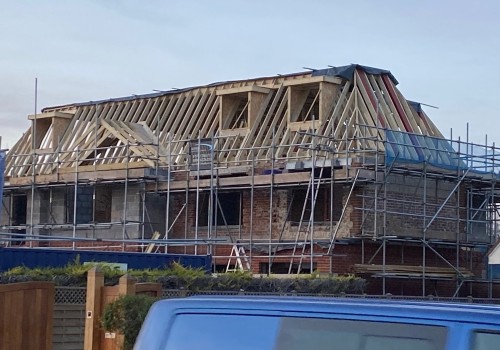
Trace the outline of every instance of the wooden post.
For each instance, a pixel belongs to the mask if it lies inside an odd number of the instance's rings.
[[[84,350],[99,350],[100,344],[100,331],[99,318],[101,314],[102,287],[104,286],[104,273],[97,266],[88,271],[87,278],[86,312],[84,347]]]
[[[136,279],[128,274],[126,274],[119,278],[118,293],[119,297],[123,295],[136,295]],[[117,333],[115,341],[116,347],[115,349],[123,349],[124,335],[120,333]]]
[[[119,278],[118,293],[120,295],[135,295],[136,287],[136,279],[128,274],[126,274]]]

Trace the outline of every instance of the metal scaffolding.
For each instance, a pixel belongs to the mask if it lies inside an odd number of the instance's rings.
[[[425,115],[410,108],[408,101],[398,95],[389,77],[357,71],[351,80],[303,75],[260,82],[262,86],[232,83],[225,87],[213,86],[162,95],[82,105],[70,114],[56,110],[47,112],[45,119],[33,116],[33,133],[23,136],[23,145],[10,156],[3,202],[2,242],[7,245],[50,246],[63,242],[71,248],[136,250],[163,253],[175,252],[212,255],[215,266],[233,269],[237,266],[265,273],[354,272],[380,278],[382,294],[393,279],[420,281],[422,294],[426,294],[432,281],[453,281],[456,295],[467,285],[494,282],[480,276],[475,264],[498,237],[498,191],[500,151],[493,145],[443,138]],[[350,261],[353,270],[342,270],[337,266],[345,253],[344,246],[356,247],[356,255]],[[77,130],[56,138],[56,118],[68,120],[65,130]],[[243,114],[248,112],[246,128],[225,129],[218,124],[238,125]],[[224,120],[225,106],[235,114],[235,119]],[[312,85],[319,87],[310,96],[303,91]],[[295,98],[302,97],[305,107],[297,108]],[[41,130],[47,132],[42,138],[36,134],[38,120]],[[250,111],[252,103],[262,103]],[[318,104],[319,118],[314,114]]]
[[[5,196],[10,197],[29,187],[31,193],[29,218],[35,218],[35,197],[41,190],[48,190],[49,222],[36,223],[34,219],[24,224],[4,224],[4,242],[27,241],[31,247],[34,242],[66,239],[75,250],[82,238],[89,242],[105,242],[99,231],[108,231],[113,227],[121,227],[121,236],[111,239],[123,249],[131,245],[139,245],[143,250],[150,241],[145,235],[145,228],[153,224],[145,204],[147,193],[161,194],[165,199],[164,233],[161,240],[154,242],[166,253],[168,247],[184,246],[184,252],[191,245],[196,253],[211,254],[218,245],[245,245],[251,267],[252,259],[267,259],[269,274],[276,258],[288,258],[288,273],[313,272],[314,262],[326,258],[331,258],[339,241],[379,242],[381,248],[375,252],[382,255],[381,271],[375,273],[383,280],[383,293],[387,279],[398,277],[387,270],[386,251],[388,245],[403,241],[407,244],[419,245],[422,250],[422,292],[426,290],[426,254],[434,254],[456,272],[457,291],[467,280],[460,270],[460,253],[466,248],[471,250],[492,244],[497,236],[497,149],[493,146],[485,146],[458,141],[449,141],[457,150],[453,155],[449,149],[422,147],[422,153],[430,153],[420,162],[413,162],[409,156],[399,154],[390,159],[378,149],[407,148],[408,143],[388,140],[378,129],[374,133],[368,126],[356,125],[356,132],[339,140],[317,135],[311,131],[303,131],[301,143],[279,146],[283,156],[274,150],[269,153],[272,157],[256,157],[260,149],[240,147],[236,137],[231,138],[216,136],[210,138],[167,142],[169,164],[160,166],[160,154],[150,159],[157,164],[153,176],[130,177],[131,148],[141,146],[131,143],[115,146],[126,149],[122,154],[125,178],[98,178],[97,161],[102,161],[104,157],[87,157],[83,160],[95,168],[90,172],[80,170],[80,154],[101,154],[111,149],[75,149],[75,157],[68,157],[74,164],[73,181],[64,180],[51,183],[33,183],[23,186],[7,186]],[[96,222],[96,185],[120,183],[123,187],[122,215],[119,221]],[[236,229],[228,222],[221,201],[221,194],[225,189],[248,194],[249,223],[244,232],[241,217]],[[287,213],[279,228],[274,221],[277,190],[305,188],[300,217],[290,218],[292,199],[287,204]],[[268,239],[254,237],[256,189],[265,189],[269,194]],[[72,222],[62,223],[54,220],[53,191],[59,188],[73,188]],[[329,193],[329,236],[319,238],[314,227],[322,220],[314,215],[320,189],[327,189]],[[362,213],[361,230],[350,237],[337,237],[347,210],[356,200],[360,205],[353,208]],[[92,190],[92,221],[85,223],[78,222],[78,195],[83,186]],[[399,216],[421,222],[420,236],[403,232],[388,231],[388,220]],[[451,239],[428,238],[428,231],[436,221],[452,222],[455,237]],[[455,170],[439,168],[439,164],[430,164],[430,158],[443,157],[440,153],[461,159]],[[390,192],[395,180],[408,182],[413,191],[404,198],[391,197]],[[136,220],[129,219],[129,202],[138,198],[141,202],[140,217]],[[436,181],[445,181],[448,194],[435,197],[430,205],[430,186],[436,193]],[[338,220],[334,220],[332,196],[345,195]],[[441,255],[434,247],[455,246],[455,258],[451,261]],[[171,233],[184,212],[184,236]],[[235,152],[247,152],[247,162],[233,161],[231,155]],[[185,199],[176,213],[172,204],[172,197]],[[348,190],[345,194],[335,193],[334,184],[344,184]],[[284,174],[286,167],[302,162],[302,168]],[[484,155],[470,154],[472,148],[484,147]],[[67,238],[53,233],[69,229],[73,232]],[[130,198],[129,191],[133,184],[140,195]],[[219,151],[221,143],[234,143],[234,147]],[[183,158],[191,161],[178,165],[170,160]],[[131,238],[127,230],[133,226],[139,234]],[[206,195],[207,212],[201,210],[201,200]],[[479,230],[484,233],[478,242],[473,234]],[[33,169],[48,165],[33,161]],[[14,235],[15,230],[24,230],[30,234]],[[451,210],[457,215],[451,217],[442,214]],[[288,220],[297,220],[296,226],[289,225]],[[278,175],[288,175],[289,179],[283,181]],[[230,256],[213,256],[226,261]],[[317,245],[326,248],[318,252]],[[304,262],[309,262],[308,268],[304,269]],[[80,232],[86,232],[86,236],[81,238]],[[287,225],[288,235],[283,234]],[[176,154],[173,149],[183,151]],[[109,247],[102,243],[99,247]]]

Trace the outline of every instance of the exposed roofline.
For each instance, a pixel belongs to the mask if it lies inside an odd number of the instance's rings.
[[[382,74],[387,74],[395,85],[399,83],[389,70],[382,69],[356,64],[350,64],[350,65],[335,67],[331,66],[330,68],[309,71],[305,71],[287,74],[268,76],[246,79],[241,79],[217,82],[204,85],[194,86],[178,89],[174,89],[144,94],[135,94],[128,96],[91,101],[67,104],[56,106],[52,106],[42,109],[42,112],[49,110],[72,107],[76,107],[101,104],[111,102],[121,102],[147,98],[154,98],[183,92],[199,88],[215,87],[227,84],[249,81],[278,78],[283,77],[290,77],[311,74],[311,76],[336,76],[347,80],[351,80],[356,69],[360,69],[368,73],[377,75]]]

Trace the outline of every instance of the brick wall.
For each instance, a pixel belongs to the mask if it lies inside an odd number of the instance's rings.
[[[353,233],[362,232],[368,235],[382,236],[385,228],[385,234],[406,237],[423,237],[424,228],[426,228],[425,233],[427,239],[438,239],[454,241],[458,236],[460,240],[465,240],[466,201],[465,188],[460,188],[458,192],[451,193],[456,183],[438,179],[428,179],[426,186],[423,179],[398,175],[392,175],[387,178],[387,185],[376,188],[374,184],[357,188],[355,194],[356,198],[353,203],[357,212],[355,227],[360,229],[354,229]],[[437,213],[437,216],[428,228],[428,224]],[[374,199],[376,190],[378,191],[376,204]],[[377,223],[375,226],[375,214]]]
[[[292,189],[277,189],[273,191],[272,198],[273,204],[271,209],[270,203],[271,197],[270,190],[266,188],[254,189],[253,198],[253,208],[251,199],[252,195],[250,190],[240,191],[242,200],[241,211],[241,227],[227,226],[220,222],[212,230],[212,237],[225,237],[229,239],[229,234],[235,239],[249,240],[251,235],[253,240],[269,240],[270,236],[274,240],[280,239],[284,240],[301,241],[305,239],[309,220],[303,220],[299,230],[300,215],[295,215],[289,212]],[[194,238],[196,223],[196,194],[189,194],[187,199],[188,205],[184,208],[184,212],[180,215],[173,228],[172,237],[179,238],[184,238],[185,234],[188,238]],[[349,204],[338,232],[338,237],[348,237],[353,225],[351,218],[354,211],[353,206]],[[326,240],[330,238],[330,221],[315,221],[314,238]],[[186,197],[184,193],[171,194],[171,218],[176,217],[186,202]],[[198,236],[206,237],[208,233],[208,228],[201,225],[198,229]],[[340,188],[338,195],[342,196],[344,204],[348,196],[346,188]],[[198,200],[200,208],[203,196],[208,196],[208,192],[201,192]],[[200,215],[207,215],[205,207]],[[333,226],[334,231],[337,224],[335,220]],[[335,208],[340,213],[343,209]],[[199,216],[198,221],[203,221]],[[253,218],[251,214],[253,209]]]
[[[323,256],[314,258],[314,270],[321,273],[332,273],[342,275],[353,273],[353,265],[363,263],[362,244],[337,244],[333,250],[331,257],[325,255],[327,249],[319,246],[314,246],[314,253]],[[386,264],[401,264],[410,266],[422,266],[422,246],[403,244],[397,245],[388,245],[386,252]],[[422,295],[422,281],[418,279],[395,279],[387,278],[385,292],[397,295]],[[448,296],[453,296],[457,288],[457,282],[450,280],[431,280],[427,279],[425,283],[425,295]],[[256,250],[250,251],[247,246],[246,255],[254,273],[267,273],[267,270],[262,270],[263,263],[266,268],[269,261],[266,250]],[[232,245],[214,247],[213,252],[214,256],[213,260],[214,264],[224,268],[230,259],[231,266],[235,264],[235,257],[230,258]],[[470,254],[472,254],[473,272],[478,276],[482,274],[481,256],[477,253],[459,251],[459,266],[463,268],[469,267]],[[471,295],[475,297],[488,297],[487,285],[478,283],[471,285],[465,283],[460,289],[458,296],[462,297]],[[286,271],[291,263],[297,264],[301,261],[298,257],[291,259],[292,249],[280,249],[275,256],[271,258],[273,265],[282,264]],[[364,264],[368,262],[373,256],[372,264],[382,264],[382,252],[374,255],[380,244],[367,242],[364,248]],[[382,294],[382,279],[372,277],[368,275],[359,275],[368,280],[368,288],[366,292],[370,294]],[[426,267],[449,267],[448,264],[427,248],[426,255]],[[436,250],[452,264],[456,264],[454,247],[447,248],[437,247]],[[302,268],[304,273],[309,272],[310,255],[310,248],[308,245],[303,252]],[[301,249],[296,252],[300,255]]]
[[[348,238],[361,235],[380,236],[384,234],[393,236],[421,238],[425,229],[426,238],[454,241],[458,238],[463,242],[466,238],[466,191],[463,187],[457,192],[452,194],[444,206],[443,205],[455,185],[452,181],[429,180],[425,189],[422,181],[417,178],[410,178],[402,176],[393,176],[388,179],[387,188],[378,188],[378,199],[375,206],[375,185],[360,185],[356,187],[347,206],[338,231],[336,226],[338,217],[334,218],[332,231],[329,219],[315,218],[314,239],[328,240],[333,232],[337,231],[337,238]],[[224,227],[219,223],[216,229],[217,236],[228,237],[228,232],[239,239],[249,239],[250,231],[254,239],[262,239],[305,240],[311,236],[308,230],[308,220],[303,220],[300,229],[298,224],[301,214],[300,208],[288,214],[293,189],[277,189],[273,191],[273,201],[270,225],[270,189],[258,189],[253,192],[253,208],[251,208],[251,190],[242,191],[241,227]],[[187,216],[181,215],[174,228],[174,236],[181,238],[186,233],[187,237],[192,237],[195,225],[196,209],[196,195],[190,194],[188,199]],[[173,197],[171,217],[175,217],[186,200],[184,194],[174,194]],[[350,187],[346,186],[335,189],[335,196],[341,196],[342,201],[337,207],[344,207]],[[199,227],[198,233],[207,231],[206,227]],[[377,224],[375,225],[375,208],[377,208]],[[426,227],[437,212],[437,216],[428,227]],[[253,222],[249,219],[253,209]]]

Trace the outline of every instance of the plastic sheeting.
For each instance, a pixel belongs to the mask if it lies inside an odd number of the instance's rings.
[[[408,104],[413,108],[414,108],[417,113],[418,113],[422,112],[422,108],[420,103],[418,102],[407,100]]]
[[[326,69],[316,70],[312,71],[312,76],[334,76],[343,78],[347,80],[352,80],[356,69],[360,69],[369,74],[376,75],[380,75],[384,74],[388,75],[394,84],[397,86],[398,82],[391,72],[387,70],[371,67],[355,64],[350,65],[337,67],[331,67]]]
[[[386,163],[391,165],[394,161],[398,162],[415,163],[422,163],[426,161],[429,164],[441,168],[454,170],[467,168],[466,164],[448,141],[444,139],[390,130],[386,130],[385,133],[387,145],[386,146]]]
[[[391,130],[385,130],[386,144],[385,150],[386,164],[389,165],[394,162],[409,163],[425,163],[439,168],[451,170],[468,170],[473,173],[480,174],[494,174],[498,175],[500,171],[500,154],[495,152],[491,147],[474,145],[469,143],[403,132]]]

